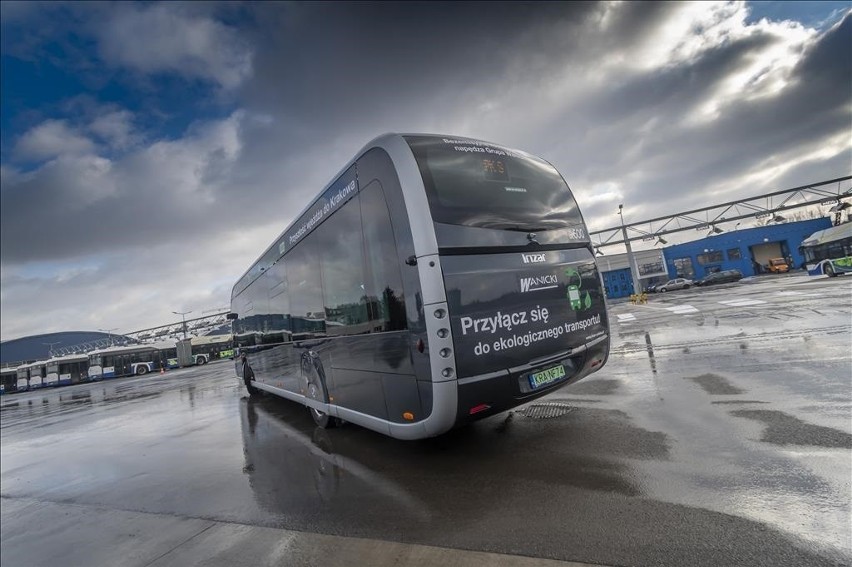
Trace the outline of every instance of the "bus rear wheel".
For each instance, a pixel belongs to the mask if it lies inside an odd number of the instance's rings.
[[[244,383],[249,394],[253,398],[257,398],[262,394],[261,390],[253,386],[252,382],[254,378],[252,370],[248,367],[244,367],[244,371],[243,375]]]
[[[309,406],[309,409],[311,416],[318,427],[325,429],[334,427],[337,423],[336,419],[326,413]],[[315,381],[311,381],[308,386],[308,397],[315,400],[323,400],[325,397],[321,388]]]
[[[141,376],[147,373],[148,371],[148,367],[144,365],[138,365],[136,369],[136,375]]]
[[[836,277],[836,273],[833,268],[833,267],[830,263],[826,263],[824,267],[824,273],[829,277]]]

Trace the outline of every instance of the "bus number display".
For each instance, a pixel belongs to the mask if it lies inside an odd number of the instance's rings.
[[[501,160],[498,159],[482,158],[482,167],[485,180],[502,181],[508,181],[508,176],[505,163]]]

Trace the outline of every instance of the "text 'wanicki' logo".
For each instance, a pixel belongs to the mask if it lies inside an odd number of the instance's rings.
[[[519,280],[521,292],[523,293],[555,288],[558,287],[558,279],[556,275],[550,274],[546,275],[529,277],[523,277]]]

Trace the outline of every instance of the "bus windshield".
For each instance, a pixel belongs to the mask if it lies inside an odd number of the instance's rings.
[[[525,231],[537,231],[582,226],[583,222],[576,203],[567,185],[555,168],[543,160],[522,152],[474,140],[454,139],[432,136],[406,136],[405,138],[413,153],[423,180],[433,217],[435,222],[473,227]]]

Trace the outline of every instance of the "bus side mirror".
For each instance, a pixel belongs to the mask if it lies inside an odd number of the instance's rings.
[[[238,319],[238,315],[237,313],[229,312],[226,317],[227,320],[234,320]]]

